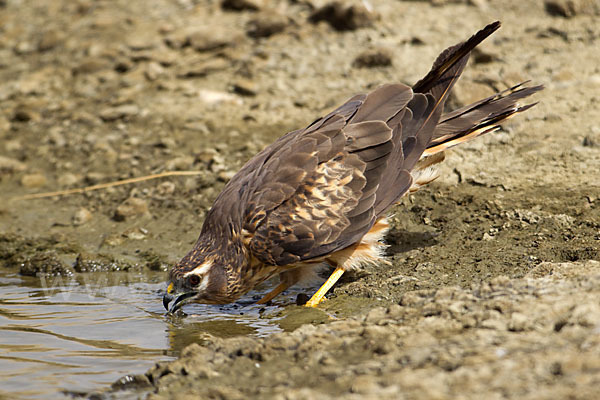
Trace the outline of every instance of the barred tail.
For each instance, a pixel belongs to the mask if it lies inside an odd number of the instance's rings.
[[[441,163],[444,159],[444,150],[462,143],[466,142],[486,133],[500,129],[500,124],[513,116],[530,108],[537,103],[520,106],[517,101],[543,89],[543,86],[524,87],[525,82],[467,106],[460,108],[441,117],[435,130],[431,141],[411,172],[412,184],[409,190],[410,193],[416,192],[422,187],[438,178],[437,164]]]
[[[461,108],[442,116],[436,128],[432,139],[423,154],[422,158],[441,152],[449,148],[468,141],[486,133],[499,129],[500,124],[513,116],[530,108],[537,103],[521,106],[517,101],[543,89],[542,85],[530,87],[525,87],[525,82],[472,104]]]

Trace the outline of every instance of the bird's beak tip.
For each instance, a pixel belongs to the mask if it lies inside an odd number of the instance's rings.
[[[169,305],[173,300],[174,297],[170,294],[169,293],[165,293],[163,296],[163,305],[165,309],[165,310],[169,311]]]
[[[187,303],[186,300],[196,296],[198,294],[195,292],[190,292],[175,294],[171,283],[166,292],[163,296],[163,305],[168,313],[173,313]]]

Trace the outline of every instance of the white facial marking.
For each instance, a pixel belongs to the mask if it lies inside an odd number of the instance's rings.
[[[205,276],[213,264],[212,260],[208,260],[191,271],[188,272],[183,275],[184,278],[192,274],[198,275],[201,279],[200,284],[194,289],[200,292],[207,288],[208,280]]]
[[[201,277],[206,274],[212,265],[212,261],[209,260],[202,264],[198,266],[194,269],[184,274],[183,277],[187,277],[188,275],[193,274],[197,275]]]

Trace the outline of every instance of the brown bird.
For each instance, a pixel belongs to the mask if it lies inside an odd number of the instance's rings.
[[[447,49],[436,59],[430,72],[412,87],[397,83],[384,85],[369,93],[356,95],[341,106],[303,129],[287,133],[247,162],[225,187],[208,213],[194,248],[170,271],[170,283],[163,299],[164,306],[172,313],[188,302],[220,304],[233,302],[270,277],[278,275],[281,283],[257,303],[265,303],[312,272],[317,267],[325,263],[336,268],[330,277],[308,302],[307,306],[316,306],[344,272],[365,264],[384,261],[384,237],[388,229],[386,214],[405,194],[413,192],[438,177],[434,166],[444,159],[444,150],[499,128],[498,124],[535,104],[520,106],[517,101],[541,90],[542,86],[527,87],[521,84],[459,109],[443,114],[444,104],[452,87],[462,72],[473,49],[501,26],[495,21],[465,41]]]

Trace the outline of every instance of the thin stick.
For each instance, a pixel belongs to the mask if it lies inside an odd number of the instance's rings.
[[[59,191],[25,195],[16,197],[10,200],[14,201],[36,199],[57,196],[76,194],[118,186],[166,177],[173,176],[187,176],[198,175],[202,172],[196,171],[170,171],[139,177],[99,184],[82,188],[77,188]]]

